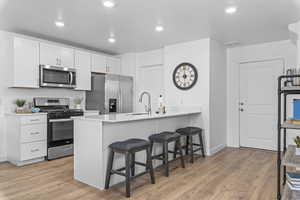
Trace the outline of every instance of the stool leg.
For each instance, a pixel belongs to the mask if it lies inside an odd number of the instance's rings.
[[[182,168],[185,168],[184,158],[183,155],[182,148],[180,143],[180,139],[175,142],[175,147],[176,145],[178,150],[179,149],[180,158],[181,162]]]
[[[110,150],[109,148],[109,153],[107,166],[106,175],[105,185],[105,189],[108,189],[109,188],[111,173],[112,167],[113,165],[114,153],[111,148]]]
[[[131,153],[131,176],[135,176],[135,153]]]
[[[178,148],[176,141],[177,142],[176,140],[174,147],[173,160],[175,160],[177,156]]]
[[[194,163],[194,157],[193,142],[193,137],[191,136],[189,136],[189,141],[190,149],[191,163]]]
[[[204,145],[203,140],[202,133],[200,133],[199,136],[199,141],[201,146],[202,156],[205,157]]]
[[[167,178],[169,175],[169,168],[168,153],[168,143],[166,142],[164,142],[163,147],[164,151],[163,149],[164,155],[164,163],[165,171]]]
[[[125,175],[126,181],[125,179],[126,185],[126,197],[130,197],[130,153],[128,152],[126,152],[125,157]]]
[[[188,155],[189,153],[189,140],[190,136],[186,136],[186,142],[185,151],[185,155]]]
[[[152,148],[147,148],[147,170],[149,170],[151,181],[152,184],[155,184],[155,180],[153,168],[152,162],[151,149]]]

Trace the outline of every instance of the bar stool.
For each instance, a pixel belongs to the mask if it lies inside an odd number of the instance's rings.
[[[163,145],[163,153],[161,154],[152,156],[152,160],[153,159],[155,159],[162,160],[165,168],[165,174],[168,178],[169,174],[169,164],[168,153],[172,153],[176,155],[176,154],[180,154],[180,156],[182,168],[186,168],[185,167],[182,150],[180,143],[180,134],[172,132],[162,132],[162,133],[150,135],[149,139],[151,143],[151,155],[152,155],[153,145],[154,143],[158,143]],[[175,142],[175,147],[176,145],[175,151],[169,151],[168,148],[168,144],[171,142]]]
[[[151,158],[151,149],[150,142],[146,140],[133,138],[124,141],[112,143],[109,147],[109,152],[105,184],[105,189],[108,189],[109,187],[111,175],[115,174],[120,175],[125,177],[126,187],[126,197],[130,197],[130,180],[137,177],[149,173],[150,175],[152,185],[155,183],[153,168]],[[116,153],[125,154],[125,167],[120,168],[115,170],[112,169],[113,165],[114,155]],[[145,150],[147,153],[147,159],[146,163],[136,162],[135,159],[135,153]],[[145,171],[136,175],[135,174],[135,164],[140,165],[146,167]],[[120,171],[125,171],[125,174]]]
[[[186,155],[190,155],[191,157],[191,161],[189,162],[193,163],[194,161],[194,153],[201,150],[203,158],[204,156],[205,158],[204,146],[202,134],[202,129],[197,127],[184,127],[186,128],[181,128],[176,130],[176,132],[180,134],[181,136],[186,137],[186,145],[184,146],[185,148]],[[197,135],[199,136],[199,144],[194,143],[193,140],[193,136],[194,136]],[[198,146],[200,148],[195,149],[194,150],[194,146]],[[174,152],[174,158],[176,158],[176,154]],[[175,148],[176,150],[176,147]]]

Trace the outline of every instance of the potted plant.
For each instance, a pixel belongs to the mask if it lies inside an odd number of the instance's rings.
[[[76,109],[81,109],[82,98],[75,98],[74,101],[74,103],[76,107]]]
[[[296,155],[300,155],[300,138],[298,135],[294,140],[294,141],[296,144],[296,149],[295,153]]]
[[[24,110],[24,106],[26,102],[26,100],[22,99],[18,99],[15,101],[16,107],[17,105],[16,112]]]

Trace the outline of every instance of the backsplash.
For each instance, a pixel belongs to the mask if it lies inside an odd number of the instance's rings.
[[[26,89],[8,88],[10,89],[5,89],[4,96],[2,92],[0,94],[0,113],[1,115],[6,113],[13,112],[15,112],[14,111],[16,107],[14,103],[16,99],[25,99],[27,103],[29,102],[33,102],[33,98],[36,97],[52,97],[65,98],[69,98],[70,100],[70,106],[71,108],[75,108],[74,101],[75,98],[81,98],[83,99],[82,106],[84,109],[85,97],[85,92],[81,91],[77,91],[66,89],[54,89],[50,88],[32,89]]]

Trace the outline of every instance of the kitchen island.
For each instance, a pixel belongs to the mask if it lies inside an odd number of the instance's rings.
[[[74,118],[74,178],[81,182],[100,189],[104,189],[105,178],[107,159],[109,150],[108,147],[113,142],[125,140],[131,138],[136,138],[147,139],[150,135],[164,131],[174,131],[178,128],[189,126],[195,126],[202,127],[202,118],[200,108],[194,109],[192,110],[178,111],[171,111],[165,114],[154,114],[150,115],[143,113],[115,114],[98,115]],[[114,161],[114,168],[117,168],[125,166],[125,161],[123,155],[116,154]],[[111,185],[124,181],[124,177],[113,175],[111,178]],[[143,151],[136,154],[136,160],[144,163],[146,155]],[[154,146],[153,150],[154,154],[162,152],[160,146]],[[145,168],[137,166],[135,171],[140,172]],[[159,165],[162,161],[153,162],[154,167]]]

